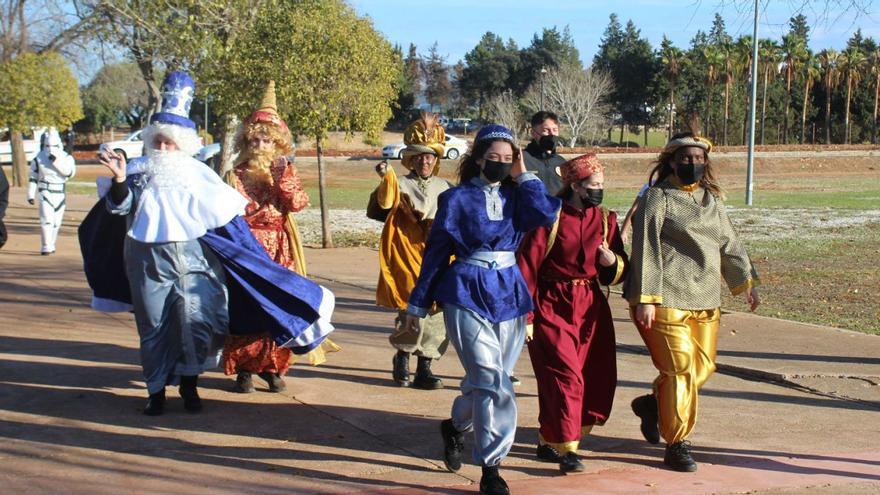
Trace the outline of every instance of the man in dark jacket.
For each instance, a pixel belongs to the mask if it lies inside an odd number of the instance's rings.
[[[0,169],[0,248],[7,242],[7,232],[6,227],[3,221],[9,201],[8,199],[9,195],[9,182],[1,166]]]
[[[530,119],[532,140],[525,149],[524,157],[526,166],[529,171],[535,173],[544,183],[549,194],[556,194],[562,186],[562,180],[557,170],[559,166],[566,162],[565,158],[556,153],[556,148],[559,142],[559,127],[557,114],[546,111],[539,111]]]

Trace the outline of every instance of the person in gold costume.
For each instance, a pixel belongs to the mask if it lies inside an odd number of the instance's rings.
[[[303,188],[295,167],[287,156],[293,152],[292,138],[288,127],[278,114],[274,81],[269,81],[261,106],[245,120],[236,141],[236,149],[239,155],[234,167],[225,176],[225,181],[248,200],[244,217],[253,234],[274,261],[305,277],[306,267],[301,239],[293,214],[305,208],[309,202],[309,197]],[[255,373],[267,382],[271,393],[286,390],[283,378],[293,361],[293,355],[289,349],[279,347],[268,333],[248,335],[230,335],[227,339],[223,355],[224,370],[227,375],[238,374],[233,390],[240,393],[255,392],[251,374]],[[311,363],[318,364],[324,361],[325,351],[340,350],[331,340],[325,339],[323,343],[307,355]]]
[[[380,243],[380,272],[376,295],[377,305],[398,310],[394,333],[388,338],[397,351],[392,361],[394,382],[401,386],[411,386],[427,390],[443,388],[443,383],[431,372],[431,361],[440,358],[449,346],[442,315],[437,307],[421,321],[422,332],[415,334],[407,331],[403,324],[409,297],[419,275],[427,236],[437,210],[439,195],[453,185],[437,176],[444,151],[445,132],[436,115],[423,112],[420,118],[406,129],[404,139],[407,146],[403,152],[402,164],[410,172],[400,178],[384,161],[375,168],[382,180],[371,198],[373,208],[387,213]],[[409,363],[411,354],[416,354],[418,361],[415,377],[411,382]]]
[[[650,175],[651,186],[640,200],[633,222],[631,269],[624,294],[631,307],[631,314],[659,373],[653,384],[653,394],[639,397],[632,402],[632,409],[641,420],[642,433],[649,442],[658,444],[661,436],[667,443],[664,464],[677,471],[691,472],[697,469],[687,439],[695,427],[698,410],[698,391],[715,370],[716,347],[720,316],[720,296],[722,280],[734,295],[744,294],[752,312],[760,303],[757,290],[758,276],[746,251],[733,229],[724,205],[723,194],[715,179],[709,156],[712,146],[710,141],[687,132],[675,136],[667,143]]]

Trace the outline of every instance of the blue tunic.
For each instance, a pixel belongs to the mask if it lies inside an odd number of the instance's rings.
[[[441,304],[453,304],[471,310],[495,324],[529,313],[533,307],[532,299],[522,275],[516,265],[498,269],[489,269],[460,261],[482,252],[515,252],[525,233],[538,227],[552,224],[561,205],[561,200],[547,195],[544,183],[531,173],[524,173],[517,178],[518,185],[504,184],[493,187],[478,178],[442,193],[439,197],[438,211],[428,237],[420,276],[409,300],[408,312],[421,316],[425,314],[435,301]],[[453,254],[458,261],[450,264],[450,258]]]

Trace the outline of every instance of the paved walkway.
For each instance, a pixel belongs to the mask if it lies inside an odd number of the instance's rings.
[[[74,229],[93,200],[84,196],[73,197],[57,255],[41,258],[35,208],[25,205],[23,189],[14,189],[7,219],[11,239],[0,252],[0,454],[3,465],[0,481],[4,493],[456,493],[475,493],[480,468],[467,464],[458,475],[446,472],[440,459],[439,420],[447,416],[462,372],[452,352],[435,365],[447,388],[431,392],[395,388],[390,381],[391,349],[386,340],[393,313],[374,307],[372,290],[376,274],[376,252],[366,249],[307,250],[311,274],[337,294],[335,340],[345,348],[322,367],[293,366],[287,393],[230,394],[231,379],[213,371],[201,378],[206,407],[201,415],[185,415],[173,389],[166,415],[153,419],[139,414],[145,398],[132,316],[101,314],[88,309],[89,293],[82,275]],[[625,493],[670,493],[863,494],[880,492],[880,385],[880,337],[735,313],[725,315],[720,339],[719,370],[702,392],[700,422],[692,439],[700,469],[694,474],[673,473],[661,467],[662,448],[641,441],[636,418],[629,412],[629,401],[648,390],[655,373],[619,297],[612,295],[618,338],[619,385],[612,419],[584,443],[588,472],[573,476],[559,476],[555,465],[536,462],[533,455],[537,429],[536,386],[526,353],[517,365],[520,418],[516,444],[503,470],[514,494]]]

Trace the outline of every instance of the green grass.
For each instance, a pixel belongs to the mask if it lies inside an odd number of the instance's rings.
[[[869,223],[862,226],[827,230],[826,235],[812,238],[808,235],[779,239],[750,240],[745,243],[761,278],[762,304],[757,313],[762,315],[843,328],[880,335],[880,306],[877,302],[880,291],[880,246],[877,241],[880,237],[880,223]],[[745,306],[741,296],[737,298],[725,295],[723,306],[736,310],[744,310]]]

